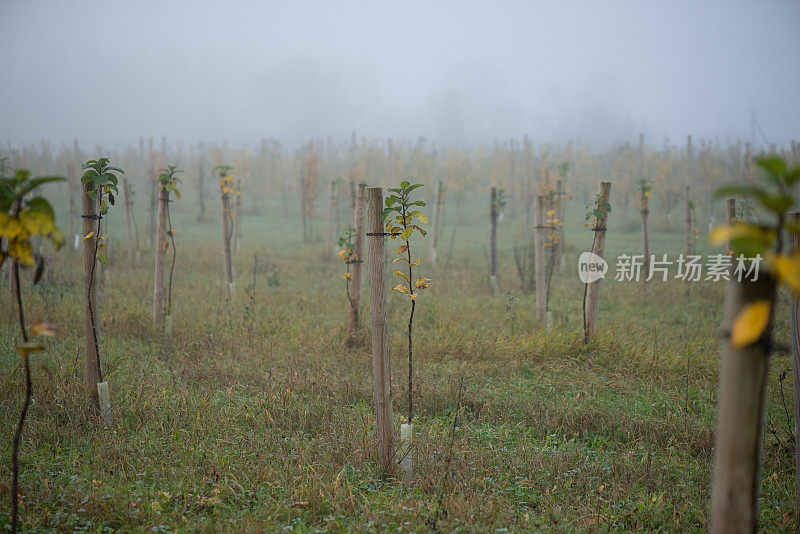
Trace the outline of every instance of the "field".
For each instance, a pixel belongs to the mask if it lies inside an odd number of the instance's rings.
[[[653,281],[646,295],[640,283],[611,281],[614,270],[602,285],[597,337],[588,345],[581,344],[583,284],[577,278],[576,256],[591,246],[592,232],[582,228],[584,207],[576,200],[567,205],[566,266],[553,280],[553,326],[549,331],[535,321],[534,295],[521,295],[511,247],[524,236],[522,216],[510,217],[499,226],[500,294],[492,297],[488,282],[488,203],[483,197],[449,205],[435,270],[427,262],[427,241],[419,239],[420,272],[435,282],[418,300],[415,333],[416,396],[415,479],[410,483],[380,480],[376,469],[370,347],[346,348],[347,305],[341,260],[325,256],[324,225],[318,222],[314,241],[303,242],[295,209],[286,216],[276,204],[242,213],[242,248],[234,260],[237,296],[231,303],[223,299],[220,219],[214,204],[208,222],[196,223],[194,205],[177,201],[173,215],[178,251],[174,285],[174,331],[170,337],[152,326],[153,252],[144,252],[138,263],[125,256],[122,210],[110,215],[111,266],[101,286],[100,329],[105,378],[110,382],[114,423],[102,428],[85,404],[80,254],[69,246],[54,255],[40,285],[22,284],[29,320],[46,319],[67,331],[66,339],[48,342],[48,351],[33,356],[34,400],[21,445],[21,525],[31,531],[288,531],[293,532],[424,531],[434,527],[442,531],[666,531],[701,532],[708,528],[724,283],[687,283]],[[783,398],[791,413],[791,374],[781,387],[780,372],[792,366],[788,346],[788,305],[783,294],[775,331],[779,349],[771,361],[758,530],[795,531],[793,462]],[[0,441],[0,524],[9,523],[11,437],[22,400],[23,374],[13,347],[18,331],[4,275],[0,313],[0,435],[10,437]],[[395,424],[406,406],[405,328],[409,302],[400,295],[389,294]],[[641,252],[635,212],[610,214],[606,257]],[[683,252],[683,230],[655,226],[650,249],[654,254]],[[700,253],[712,253],[704,227],[697,245]],[[267,261],[275,266],[276,279],[269,285]],[[366,279],[361,302],[369,302]]]

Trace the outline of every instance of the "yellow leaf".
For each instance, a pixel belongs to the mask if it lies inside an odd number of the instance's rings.
[[[415,300],[416,296],[417,298],[418,293],[413,293],[409,295],[409,297],[411,300]]]
[[[24,357],[31,353],[45,350],[43,345],[28,342],[22,345],[15,346],[15,348],[19,354],[19,355]]]
[[[408,246],[406,245],[402,245],[397,249],[397,253],[395,254],[401,254],[407,250],[408,248]],[[397,261],[396,259],[395,261]]]
[[[421,260],[417,259],[410,263],[411,266],[415,266],[420,265],[420,261]]]
[[[31,251],[31,247],[27,240],[22,241],[18,240],[11,240],[8,246],[8,254],[15,260],[17,264],[26,266],[33,265],[34,261]]]
[[[10,239],[15,239],[19,234],[24,234],[25,230],[22,224],[15,218],[4,213],[0,212],[0,237],[6,237]]]
[[[424,224],[428,224],[428,220],[426,216],[421,214],[419,215],[417,215],[417,219]]]
[[[31,328],[31,333],[34,335],[38,335],[50,337],[59,337],[63,338],[65,335],[57,326],[47,323],[40,322],[36,322]]]
[[[786,255],[778,255],[772,258],[772,264],[780,281],[786,283],[795,294],[800,294],[800,252],[790,256]]]
[[[350,272],[347,272],[343,274],[343,278],[347,280],[352,280],[352,276]]]
[[[761,300],[751,303],[741,310],[733,322],[733,326],[731,332],[731,343],[734,348],[741,348],[753,344],[761,337],[769,322],[771,307],[771,303],[767,300]]]
[[[91,238],[94,234],[94,232],[92,231],[85,235],[83,239],[85,240]]]
[[[555,210],[548,210],[546,213],[547,217],[552,217],[555,212]]]
[[[392,263],[396,263],[400,261],[407,261],[407,259],[403,257],[399,257],[399,258],[394,259]]]
[[[410,282],[409,277],[405,274],[398,270],[394,270],[393,269],[392,274],[402,277],[408,281]]]
[[[770,230],[746,224],[739,224],[732,226],[721,225],[714,228],[709,235],[709,239],[713,245],[721,245],[733,240],[740,239],[753,239],[760,242],[770,242],[774,237],[774,232]]]
[[[404,285],[400,284],[395,286],[391,289],[394,291],[397,291],[403,293],[407,293],[408,291],[408,287]]]

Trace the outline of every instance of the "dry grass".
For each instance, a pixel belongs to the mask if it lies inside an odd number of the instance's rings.
[[[111,282],[101,288],[101,349],[114,407],[115,425],[102,429],[84,407],[79,257],[71,250],[57,254],[40,288],[24,288],[28,317],[56,322],[70,334],[35,359],[35,397],[22,447],[22,522],[28,530],[215,531],[426,531],[438,500],[461,375],[466,386],[455,435],[455,451],[438,526],[442,531],[703,531],[707,526],[715,411],[722,286],[699,283],[687,299],[682,283],[654,284],[646,299],[638,285],[620,283],[603,285],[598,337],[587,347],[580,343],[582,287],[571,271],[554,278],[555,327],[548,333],[534,320],[533,296],[516,295],[511,228],[501,227],[501,280],[508,295],[490,298],[481,244],[460,233],[451,259],[440,247],[440,271],[430,272],[437,286],[419,300],[416,349],[418,416],[415,426],[416,481],[409,485],[380,482],[374,469],[370,350],[344,347],[347,312],[341,264],[318,260],[323,243],[301,245],[298,225],[272,217],[244,217],[242,253],[236,259],[238,298],[232,303],[223,302],[218,224],[189,225],[195,214],[179,213],[174,336],[167,338],[150,325],[151,253],[137,265],[128,265],[118,246]],[[21,371],[12,350],[16,329],[3,284],[0,402],[1,495],[0,523],[8,522],[11,434],[22,396]],[[766,435],[760,528],[771,531],[794,529],[792,459]],[[391,301],[395,414],[404,413],[403,300]],[[281,272],[281,286],[267,287],[262,272],[252,301],[252,253],[270,251]],[[784,438],[777,374],[791,362],[786,354],[775,355],[767,421]],[[636,233],[609,233],[611,254],[636,248]],[[681,236],[654,232],[652,250],[680,251]],[[577,230],[566,235],[575,250],[591,238]],[[782,322],[777,338],[788,339]]]

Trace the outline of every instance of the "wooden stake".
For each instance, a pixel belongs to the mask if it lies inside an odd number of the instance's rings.
[[[350,346],[354,346],[359,344],[360,337],[360,303],[363,251],[364,235],[365,231],[364,226],[366,195],[366,189],[367,187],[365,183],[359,183],[357,187],[356,196],[356,202],[354,214],[354,228],[355,234],[353,251],[356,258],[356,263],[351,264],[350,268],[352,279],[349,287],[350,293],[349,297],[350,301],[350,316],[348,337]]]
[[[154,242],[153,236],[154,237],[156,230],[156,207],[157,201],[156,172],[155,156],[154,156],[152,146],[153,142],[152,138],[149,138],[149,164],[147,178],[149,186],[149,210],[148,245],[152,245]]]
[[[371,235],[368,239],[368,267],[369,271],[373,378],[374,393],[373,398],[376,417],[378,464],[383,475],[390,476],[395,474],[397,466],[393,459],[394,445],[393,411],[391,393],[391,375],[386,278],[385,269],[385,244],[383,235]],[[367,187],[367,229],[369,233],[380,234],[384,232],[382,217],[383,196],[381,187]]]
[[[693,235],[691,206],[690,185],[685,185],[685,218],[686,226],[685,230],[686,246],[685,254],[687,257],[693,254]]]
[[[199,212],[197,218],[197,222],[204,222],[206,218],[204,185],[205,180],[204,157],[201,153],[198,175],[198,196]],[[201,151],[204,147],[200,147]]]
[[[224,192],[221,197],[222,205],[222,220],[223,242],[223,254],[227,299],[230,300],[234,297],[233,283],[233,275],[231,255],[231,246],[232,232],[230,206],[230,195]]]
[[[593,335],[596,325],[599,303],[599,291],[601,279],[600,279],[585,285],[584,302],[584,328],[583,341],[585,345],[589,342]],[[601,182],[599,195],[600,195],[601,216],[597,218],[595,226],[593,229],[594,236],[593,240],[592,253],[601,258],[604,258],[604,249],[607,230],[607,222],[608,212],[603,207],[609,202],[611,185],[610,182]]]
[[[556,183],[557,198],[559,200],[554,208],[557,221],[556,228],[553,230],[557,237],[557,242],[554,246],[554,270],[561,272],[562,263],[563,251],[565,245],[564,240],[564,225],[563,216],[565,212],[563,205],[566,199],[564,180],[560,179]]]
[[[432,268],[436,268],[436,249],[438,240],[440,212],[442,197],[442,182],[438,181],[435,191],[432,209],[432,218],[430,244],[430,259]]]
[[[794,454],[795,458],[796,507],[796,520],[800,525],[800,447],[797,442],[800,436],[800,299],[792,296],[790,302],[791,326],[790,331],[792,355],[793,399],[793,403],[795,446]],[[795,232],[789,232],[789,250],[791,254],[796,254],[800,249],[800,236]],[[800,227],[800,212],[790,212],[788,220],[789,226],[796,228]]]
[[[496,187],[491,187],[490,198],[490,283],[492,294],[497,294],[499,290],[497,278],[497,232],[498,204],[497,191]]]
[[[97,298],[97,277],[93,270],[96,266],[95,249],[96,243],[94,238],[83,239],[83,251],[84,325],[86,390],[89,397],[90,406],[95,409],[99,409],[97,384],[102,381],[100,363],[95,336],[99,327],[98,305]],[[95,186],[91,181],[81,186],[82,212],[82,226],[83,236],[97,233],[98,204],[96,199],[90,199],[87,195],[87,191],[93,191]],[[92,318],[94,318],[96,329],[92,329]]]
[[[641,192],[641,231],[643,251],[643,269],[644,271],[643,282],[646,292],[647,288],[647,283],[650,272],[650,254],[649,231],[649,197],[646,192]]]
[[[769,351],[771,343],[771,325],[767,326],[764,336],[756,343],[737,349],[730,344],[729,335],[734,320],[743,308],[757,301],[766,300],[774,303],[775,281],[767,274],[760,272],[757,281],[747,280],[740,282],[732,278],[727,285],[725,330],[726,334],[722,344],[720,388],[718,398],[717,428],[711,509],[711,532],[715,534],[752,533],[756,531],[760,482],[761,434],[766,391]]]
[[[329,204],[327,245],[325,258],[327,262],[333,257],[334,229],[334,212],[335,202],[334,198],[336,193],[336,181],[330,181],[329,186]]]
[[[153,320],[154,324],[159,324],[163,321],[165,310],[165,269],[166,251],[168,246],[167,237],[167,213],[169,205],[169,192],[163,185],[159,185],[159,196],[155,250],[154,294],[153,303]]]
[[[242,198],[241,191],[241,180],[237,180],[236,190],[240,193],[235,196],[232,216],[231,243],[230,247],[232,256],[238,256],[240,240],[240,215]],[[228,202],[230,208],[230,199]]]
[[[536,205],[534,215],[535,222],[534,231],[534,272],[536,300],[536,315],[537,321],[544,321],[545,317],[546,296],[545,279],[545,259],[544,246],[546,229],[544,227],[544,196],[539,194],[536,198]]]
[[[132,202],[130,185],[127,179],[123,177],[122,181],[124,196],[125,219],[126,229],[126,236],[129,262],[133,262],[135,259],[135,243],[132,226],[132,215],[131,210]]]

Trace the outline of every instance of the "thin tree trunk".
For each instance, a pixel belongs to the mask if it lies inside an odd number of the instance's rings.
[[[394,441],[393,410],[391,392],[391,373],[386,279],[385,268],[385,248],[384,237],[380,234],[384,233],[382,217],[383,196],[381,187],[367,188],[367,230],[372,234],[368,240],[368,263],[370,286],[370,307],[372,319],[371,337],[372,341],[372,360],[374,395],[373,396],[376,419],[378,465],[382,474],[393,477],[398,467],[393,458],[395,446]]]
[[[584,344],[588,343],[591,339],[595,330],[599,305],[599,293],[601,278],[585,285],[584,302],[584,329],[583,340]],[[604,207],[609,201],[611,184],[608,182],[601,182],[600,187],[600,202],[601,216],[597,218],[593,231],[594,235],[593,240],[592,253],[600,258],[604,258],[604,249],[607,230],[607,220],[608,212]]]

